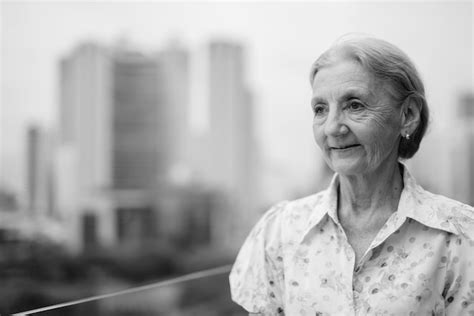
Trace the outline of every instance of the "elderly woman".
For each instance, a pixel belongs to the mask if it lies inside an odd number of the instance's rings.
[[[232,298],[251,314],[266,315],[474,315],[474,215],[473,208],[456,201],[423,190],[400,161],[411,158],[417,151],[427,127],[429,115],[422,81],[413,64],[401,50],[386,41],[373,38],[359,37],[339,41],[317,59],[311,70],[310,79],[313,91],[311,103],[314,116],[313,131],[316,142],[322,151],[325,160],[335,174],[327,190],[298,200],[277,204],[266,213],[251,232],[240,251],[230,276]]]

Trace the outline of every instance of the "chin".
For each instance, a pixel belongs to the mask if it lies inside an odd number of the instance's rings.
[[[363,172],[367,170],[367,166],[364,166],[362,163],[358,162],[341,162],[338,161],[334,162],[328,162],[329,167],[335,172],[341,175],[347,176],[352,175],[360,174],[365,173]]]

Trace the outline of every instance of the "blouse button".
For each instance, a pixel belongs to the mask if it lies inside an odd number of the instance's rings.
[[[358,295],[358,293],[361,293],[363,289],[363,287],[361,283],[357,281],[355,281],[353,285],[353,287],[354,295]]]

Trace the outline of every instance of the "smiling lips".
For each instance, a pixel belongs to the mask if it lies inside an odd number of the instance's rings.
[[[332,150],[343,150],[355,147],[360,146],[359,144],[352,144],[354,145],[341,146],[333,147],[328,147]]]

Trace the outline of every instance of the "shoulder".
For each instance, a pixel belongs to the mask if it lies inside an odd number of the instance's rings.
[[[325,209],[322,205],[325,195],[325,191],[308,196],[290,201],[288,200],[277,203],[268,209],[260,218],[254,226],[250,233],[245,240],[244,247],[250,246],[263,248],[270,251],[280,248],[285,244],[297,239],[300,234],[306,229],[311,218],[323,211],[318,211]]]
[[[299,214],[313,210],[317,206],[322,204],[327,196],[328,190],[324,190],[317,193],[296,199],[283,201],[272,206],[264,215],[265,216],[268,214],[278,214],[283,216]]]
[[[283,201],[274,205],[267,210],[261,217],[253,228],[248,237],[246,242],[250,242],[249,241],[263,238],[264,239],[272,239],[276,237],[279,233],[285,216],[286,208],[289,202],[290,201]]]
[[[312,212],[324,193],[324,191],[316,194],[295,200],[279,202],[268,209],[261,217],[255,225],[245,240],[240,250],[236,263],[247,262],[251,262],[263,254],[271,259],[275,259],[281,256],[284,248],[289,246],[296,237],[308,224],[308,219],[315,212]]]
[[[474,242],[474,209],[473,207],[442,195],[436,194],[423,190],[423,204],[432,209],[440,221],[442,221],[453,227],[457,235],[464,237]]]
[[[442,195],[433,193],[425,190],[418,184],[408,171],[404,166],[404,188],[399,206],[408,216],[428,226],[439,229],[474,242],[474,208],[468,205]]]
[[[280,202],[272,207],[266,212],[263,215],[255,227],[251,234],[260,234],[264,232],[271,234],[279,233],[287,236],[297,232],[306,228],[310,219],[316,215],[321,214],[327,211],[327,207],[324,206],[327,204],[327,194],[326,190],[311,195],[293,200]]]
[[[293,200],[288,202],[288,206],[291,211],[296,213],[305,211],[312,210],[316,207],[317,207],[324,203],[326,199],[328,194],[328,190],[324,190],[317,193],[308,196]]]

